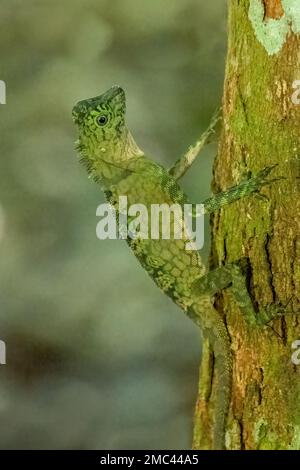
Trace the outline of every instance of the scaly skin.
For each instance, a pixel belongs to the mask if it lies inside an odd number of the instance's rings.
[[[247,289],[242,269],[238,263],[219,268],[207,274],[198,251],[186,251],[185,246],[187,239],[176,240],[171,236],[171,240],[127,239],[128,244],[144,268],[162,291],[166,294],[200,327],[204,337],[208,339],[214,353],[217,382],[218,386],[216,396],[213,447],[217,449],[224,449],[225,429],[231,394],[232,362],[228,333],[223,320],[213,306],[212,297],[219,290],[230,286],[242,310],[251,324],[255,324],[257,320]],[[81,161],[95,180],[100,183],[108,200],[115,208],[118,215],[118,204],[119,196],[128,196],[128,205],[143,204],[150,210],[150,204],[186,204],[188,200],[174,177],[178,177],[185,172],[180,161],[169,171],[146,157],[136,144],[125,124],[125,93],[120,87],[114,87],[101,96],[79,102],[73,109],[73,119],[79,130],[79,139],[77,147],[81,155]],[[257,193],[262,186],[271,182],[267,177],[272,168],[267,168],[254,177],[229,190],[212,197],[204,202],[205,213],[209,213],[219,209],[223,206],[253,193]],[[267,317],[274,316],[272,311]],[[191,161],[190,157],[184,160]]]

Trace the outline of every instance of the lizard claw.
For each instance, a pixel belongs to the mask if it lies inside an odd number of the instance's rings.
[[[280,165],[277,163],[263,169],[258,172],[257,177],[259,177],[266,178],[272,171],[275,168]]]
[[[258,322],[262,325],[266,325],[277,318],[287,315],[298,315],[300,314],[300,310],[296,311],[287,311],[287,307],[291,304],[292,301],[295,296],[291,296],[285,304],[281,303],[281,302],[273,305],[269,305],[263,309],[264,310],[259,313]]]
[[[255,197],[260,200],[264,202],[268,202],[271,200],[265,195],[258,192],[260,191],[258,191],[254,193],[254,197]]]
[[[274,165],[267,167],[257,173],[257,175],[253,177],[257,180],[257,181],[263,183],[270,180],[267,180],[267,178],[274,169],[275,168],[279,165],[278,164],[274,164]]]
[[[275,182],[280,181],[286,179],[285,177],[281,176],[276,177],[269,179],[268,178],[268,177],[273,170],[275,168],[279,165],[277,163],[273,165],[265,168],[257,173],[253,178],[251,178],[253,182],[256,186],[259,197],[261,196],[266,200],[265,196],[260,195],[259,192],[260,188],[263,186],[269,185]]]
[[[206,142],[210,143],[212,141],[213,137],[216,133],[216,130],[215,130],[217,123],[221,120],[222,116],[222,107],[218,107],[214,113],[208,128],[207,130],[208,136],[209,134],[208,141]]]

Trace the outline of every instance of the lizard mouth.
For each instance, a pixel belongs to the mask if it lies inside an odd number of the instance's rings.
[[[89,112],[95,109],[100,105],[107,104],[113,101],[117,101],[122,103],[125,108],[125,92],[121,87],[117,86],[112,86],[109,90],[102,94],[98,96],[84,100],[79,101],[73,108],[72,113],[73,122],[78,125],[86,115]]]

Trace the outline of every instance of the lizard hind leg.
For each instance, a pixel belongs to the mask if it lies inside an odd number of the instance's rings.
[[[293,297],[290,298],[285,304],[277,303],[270,305],[256,312],[247,285],[247,277],[245,271],[245,267],[248,262],[247,258],[243,258],[240,262],[229,265],[229,268],[231,272],[232,283],[230,289],[245,319],[249,325],[261,327],[267,325],[271,321],[286,315],[299,315],[300,311],[293,311],[290,305],[292,303]]]
[[[208,423],[210,422],[209,403],[211,398],[212,390],[213,366],[213,352],[209,340],[202,335],[201,346],[201,360],[199,373],[198,390],[198,397],[195,411],[196,415],[196,421],[197,425],[194,427],[193,446],[195,449],[199,448],[199,443],[201,443],[201,447],[203,450],[207,450],[211,448],[211,437],[207,434]]]
[[[286,313],[287,305],[280,307],[276,306],[267,308],[262,312],[256,312],[247,285],[247,269],[248,261],[246,257],[238,262],[228,264],[211,271],[194,283],[193,292],[194,303],[187,311],[188,316],[200,327],[203,333],[203,337],[207,339],[212,348],[214,357],[214,364],[212,396],[214,401],[214,414],[213,449],[225,449],[225,433],[227,417],[230,405],[232,385],[232,357],[228,332],[223,318],[214,307],[211,300],[212,296],[222,289],[230,288],[237,304],[247,323],[253,326],[266,324],[270,320]],[[205,383],[203,390],[206,391]]]
[[[259,315],[256,313],[253,302],[248,289],[247,282],[248,258],[244,258],[234,263],[229,263],[216,269],[211,271],[206,275],[196,281],[193,288],[195,295],[202,296],[200,295],[208,294],[212,297],[214,295],[224,289],[229,288],[247,323],[254,326],[259,324]]]

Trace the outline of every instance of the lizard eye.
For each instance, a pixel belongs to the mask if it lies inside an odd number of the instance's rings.
[[[105,115],[99,115],[96,119],[97,124],[100,126],[105,126],[108,121],[108,117]]]

